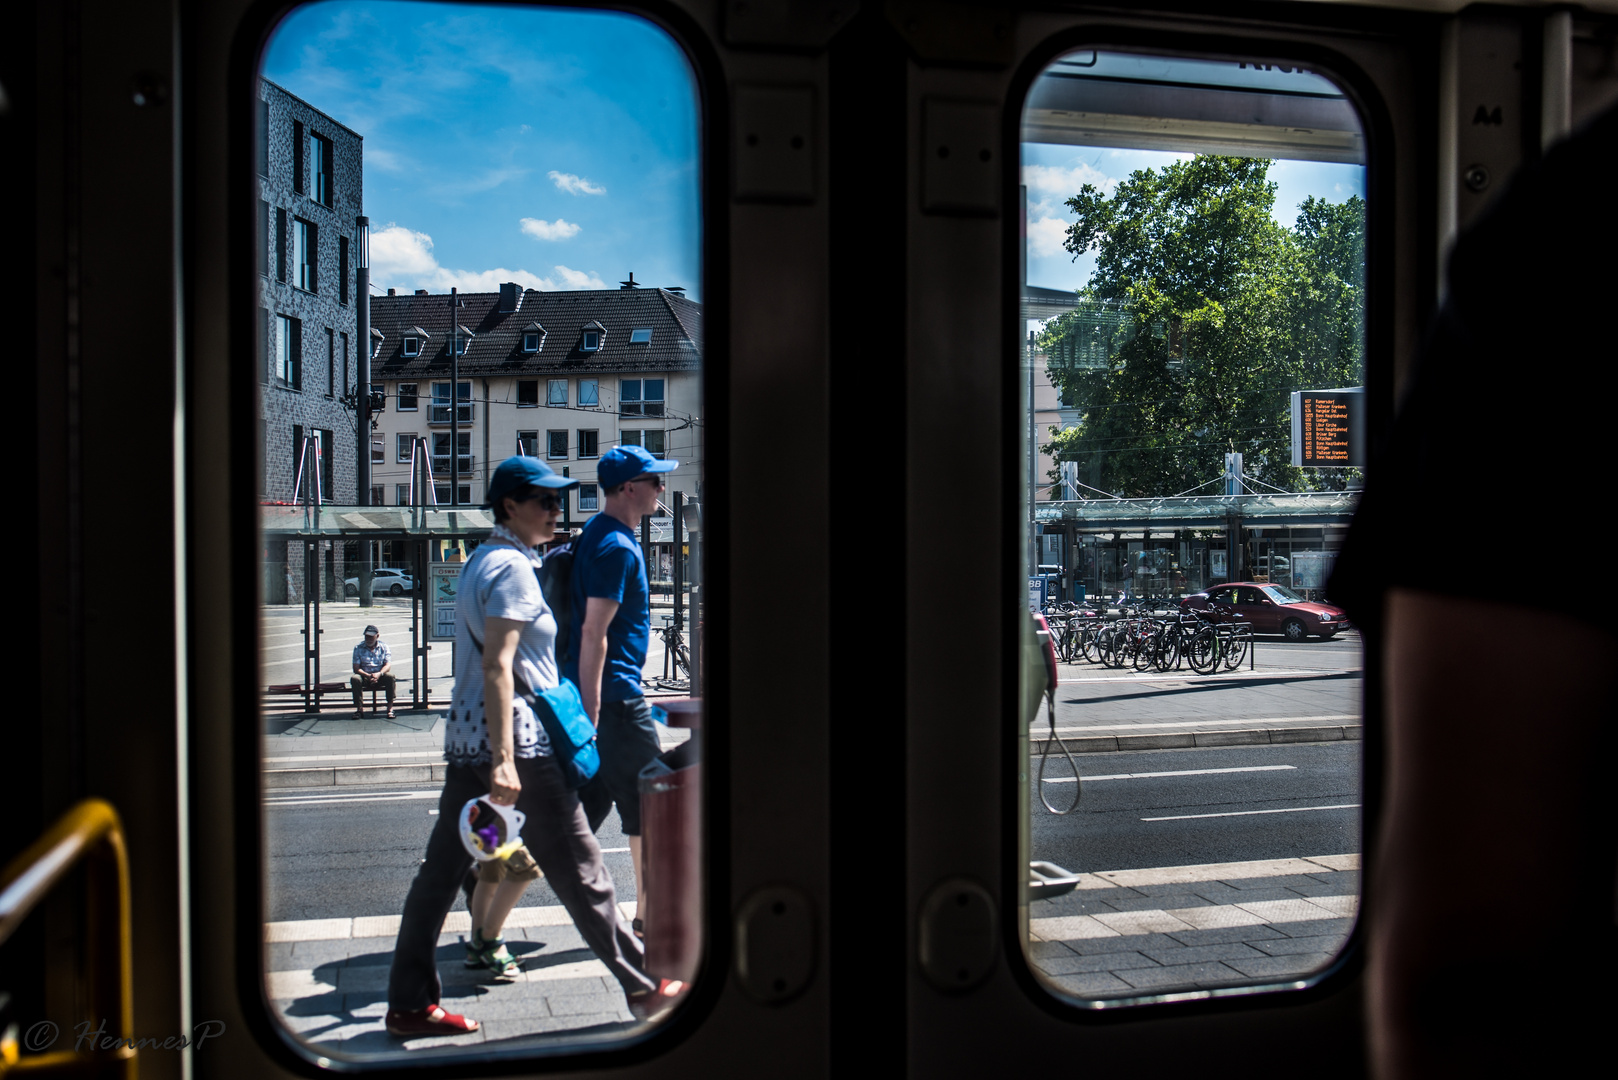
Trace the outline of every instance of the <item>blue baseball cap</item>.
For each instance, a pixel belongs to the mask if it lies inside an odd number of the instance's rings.
[[[598,480],[602,487],[609,488],[615,487],[639,475],[671,472],[681,464],[675,460],[658,460],[642,447],[633,445],[618,446],[601,457],[597,469]]]
[[[488,486],[484,505],[491,508],[498,500],[530,486],[557,489],[576,487],[579,481],[558,474],[539,459],[529,456],[515,456],[506,459],[495,469]]]

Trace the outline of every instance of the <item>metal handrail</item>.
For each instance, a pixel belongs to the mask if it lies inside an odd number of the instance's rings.
[[[56,1051],[18,1058],[10,1067],[0,1063],[0,1072],[36,1073],[71,1070],[121,1080],[137,1080],[137,1053],[133,1036],[131,894],[126,843],[120,817],[110,803],[93,797],[75,805],[34,843],[8,864],[0,878],[0,946],[22,923],[26,917],[79,862],[86,863],[88,892],[86,945],[89,1021],[117,1019],[116,1050]]]

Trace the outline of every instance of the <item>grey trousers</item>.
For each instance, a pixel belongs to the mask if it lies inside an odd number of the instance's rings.
[[[603,961],[628,994],[655,989],[657,982],[644,974],[644,946],[619,916],[614,886],[576,793],[567,789],[552,758],[517,759],[517,769],[522,788],[516,807],[527,815],[522,835],[529,850],[590,949]],[[460,810],[468,800],[488,793],[489,767],[449,766],[426,856],[407,895],[389,977],[388,1005],[391,1010],[417,1011],[440,1001],[441,987],[435,956],[441,929],[472,860],[457,836]]]

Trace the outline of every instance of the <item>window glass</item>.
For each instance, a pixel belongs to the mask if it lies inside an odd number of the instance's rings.
[[[640,379],[624,379],[620,381],[619,398],[619,412],[625,414],[640,415],[642,411],[641,401],[642,383]]]
[[[656,458],[662,459],[666,456],[665,451],[665,432],[657,429],[649,429],[643,432],[643,447]]]
[[[249,496],[261,525],[260,597],[259,716],[237,718],[236,730],[258,733],[266,788],[260,897],[242,896],[243,912],[264,912],[263,994],[273,1015],[310,1061],[392,1070],[433,1057],[452,1072],[531,1071],[522,1055],[553,1057],[640,1038],[656,1024],[654,991],[664,978],[688,984],[703,966],[704,898],[671,887],[662,906],[643,906],[628,833],[646,841],[649,878],[667,872],[698,881],[689,846],[655,832],[673,817],[613,808],[596,829],[599,851],[575,869],[612,889],[611,904],[565,908],[547,874],[525,886],[504,919],[462,894],[462,872],[433,853],[462,851],[456,815],[437,816],[447,757],[475,763],[484,744],[481,704],[451,719],[451,701],[480,701],[483,681],[476,649],[455,639],[457,594],[476,596],[495,521],[483,500],[499,467],[517,453],[545,459],[580,483],[557,516],[563,530],[602,508],[596,469],[603,439],[612,447],[618,374],[655,370],[655,389],[636,402],[680,401],[682,426],[658,451],[679,462],[661,495],[669,510],[698,495],[704,473],[699,102],[689,61],[669,34],[644,18],[613,11],[393,0],[322,0],[286,10],[264,47],[258,90],[237,120],[253,136],[229,141],[253,183],[239,198],[241,310],[260,311],[257,386],[260,482]],[[701,689],[702,537],[654,533],[647,564],[658,568],[656,635],[610,677],[639,694],[685,699]],[[407,957],[420,991],[484,1025],[468,1038],[389,1038],[388,989],[396,950]],[[699,788],[687,759],[669,759],[675,782],[645,795],[701,827]],[[388,682],[351,679],[366,625],[375,625],[389,654]],[[610,288],[629,266],[657,267],[662,286],[682,291],[678,317],[651,293]],[[303,324],[330,330],[311,391],[302,395]],[[337,767],[365,782],[312,790],[289,785],[298,769]],[[555,762],[522,754],[537,744],[520,712],[513,734],[522,768],[537,777]],[[547,841],[562,824],[537,800],[524,808],[530,841]],[[658,752],[699,753],[674,714]],[[676,604],[664,568],[679,551],[687,562]],[[414,883],[430,879],[435,898],[425,908],[406,906]],[[385,389],[367,432],[354,406]],[[631,963],[590,950],[592,939],[638,954]],[[323,506],[297,506],[299,476]],[[347,368],[349,339],[371,362]]]
[[[664,414],[664,389],[665,381],[661,379],[645,379],[643,383],[643,410],[645,415],[652,416],[660,416]]]
[[[1027,961],[1053,991],[1079,1004],[1298,982],[1329,966],[1352,930],[1359,906],[1361,641],[1324,589],[1361,486],[1359,467],[1304,468],[1293,465],[1293,392],[1365,385],[1365,180],[1363,131],[1355,108],[1332,79],[1304,67],[1089,50],[1060,57],[1034,83],[1023,106],[1021,200],[1027,229],[1018,344],[1024,360],[1024,541],[1016,587],[1050,623],[1061,692],[1045,695],[1045,674],[1026,675],[1030,884],[1023,927]]]

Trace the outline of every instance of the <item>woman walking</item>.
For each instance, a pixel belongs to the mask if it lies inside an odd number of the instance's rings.
[[[458,836],[459,811],[469,799],[486,795],[495,803],[515,806],[527,816],[522,839],[588,946],[620,982],[633,1014],[646,1019],[671,1005],[679,984],[663,990],[643,972],[643,946],[619,915],[614,887],[576,793],[568,789],[542,726],[526,696],[557,686],[559,677],[554,648],[556,625],[534,572],[540,561],[533,548],[552,539],[566,490],[578,485],[530,456],[503,461],[492,476],[486,501],[497,521],[492,533],[463,567],[456,602],[456,671],[445,749],[448,766],[436,824],[406,900],[389,979],[386,1029],[397,1038],[476,1032],[479,1022],[444,1010],[435,958],[438,936],[471,861]]]

